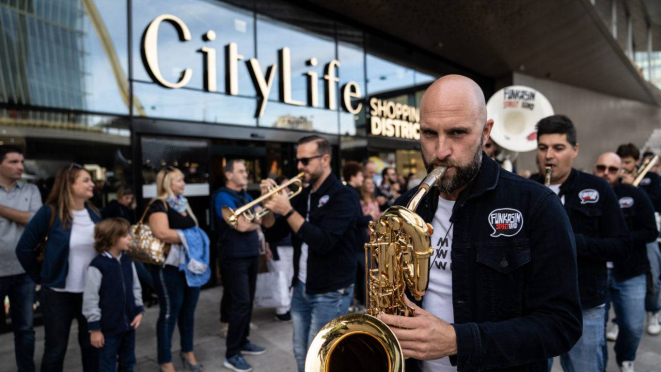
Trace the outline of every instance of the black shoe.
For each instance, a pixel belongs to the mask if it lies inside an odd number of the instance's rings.
[[[283,314],[276,314],[275,316],[275,320],[280,321],[290,321],[291,319],[291,314],[289,310],[287,313]]]

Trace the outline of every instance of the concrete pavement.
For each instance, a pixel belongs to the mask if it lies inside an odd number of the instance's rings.
[[[259,327],[251,332],[251,341],[268,349],[266,354],[259,356],[246,356],[246,360],[253,366],[255,371],[297,371],[292,349],[292,327],[290,322],[278,322],[274,320],[273,309],[258,309],[253,312],[253,322]],[[219,304],[223,288],[218,287],[202,291],[197,308],[195,330],[195,352],[199,361],[204,364],[206,372],[227,370],[222,367],[225,350],[225,339],[220,337],[219,316]],[[137,331],[136,348],[137,366],[136,371],[157,371],[156,346],[156,334],[155,327],[158,314],[158,305],[148,309],[141,326]],[[653,337],[646,334],[639,348],[635,367],[637,372],[661,372],[661,336]],[[0,372],[12,372],[16,370],[14,359],[13,334],[9,333],[0,336]],[[77,326],[74,322],[71,332],[64,370],[68,372],[82,371],[80,364],[80,352],[77,342]],[[44,345],[43,327],[37,327],[36,332],[36,342],[35,361],[39,367]],[[175,331],[175,337],[173,341],[173,356],[175,367],[182,372],[182,364],[179,358],[179,342],[178,331]],[[614,361],[613,343],[609,342],[609,361],[607,372],[615,372],[619,371]],[[558,360],[555,361],[553,371],[561,371]]]

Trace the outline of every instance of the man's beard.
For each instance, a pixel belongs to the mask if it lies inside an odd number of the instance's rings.
[[[480,170],[482,159],[482,145],[481,141],[470,164],[463,166],[450,162],[441,161],[435,160],[429,165],[423,155],[423,159],[428,173],[437,167],[440,166],[454,167],[456,173],[451,179],[446,173],[437,184],[438,189],[443,193],[450,194],[471,182]]]

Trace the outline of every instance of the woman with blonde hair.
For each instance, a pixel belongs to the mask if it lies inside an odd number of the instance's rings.
[[[89,172],[80,165],[73,163],[58,172],[54,185],[45,204],[29,222],[16,248],[17,257],[28,275],[38,284],[42,286],[42,297],[41,301],[45,334],[45,344],[41,371],[62,371],[72,322],[75,317],[78,323],[78,339],[81,350],[83,372],[99,371],[98,351],[90,343],[87,320],[82,313],[83,294],[85,286],[85,274],[90,263],[96,255],[93,245],[95,224],[100,221],[100,213],[88,202],[92,198],[95,185]],[[37,252],[39,246],[43,247],[43,251]]]
[[[161,371],[174,372],[171,353],[172,341],[175,325],[179,326],[181,349],[180,356],[185,367],[193,371],[202,371],[203,367],[197,361],[193,352],[194,315],[200,292],[200,287],[190,287],[187,282],[185,272],[179,270],[180,256],[181,252],[177,247],[182,242],[177,230],[184,230],[197,226],[197,221],[186,199],[183,195],[185,187],[184,174],[178,169],[174,167],[167,167],[158,173],[156,182],[157,186],[157,197],[150,202],[148,213],[149,224],[154,236],[164,242],[172,244],[165,264],[161,267],[154,267],[152,271],[153,278],[158,294],[160,309],[157,325],[157,341],[158,361]]]

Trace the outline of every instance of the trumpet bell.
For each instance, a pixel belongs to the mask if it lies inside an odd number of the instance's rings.
[[[306,358],[305,371],[343,372],[348,371],[381,372],[404,372],[404,361],[401,346],[391,329],[384,323],[375,317],[363,314],[347,314],[334,319],[323,327],[317,334],[311,344]]]
[[[233,209],[227,206],[223,206],[221,210],[222,215],[227,224],[234,228],[238,225],[238,217],[235,213]]]

